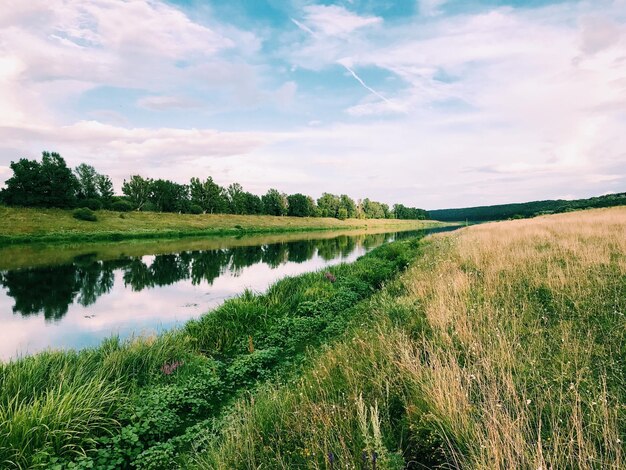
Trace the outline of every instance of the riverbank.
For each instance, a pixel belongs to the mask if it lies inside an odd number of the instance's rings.
[[[198,215],[148,212],[132,212],[122,213],[102,210],[96,212],[98,220],[93,222],[74,219],[71,210],[22,208],[0,206],[0,245],[32,243],[57,243],[175,238],[209,236],[219,236],[333,230],[372,229],[407,230],[446,225],[435,221],[402,220],[390,219],[354,219],[340,220],[332,218],[312,218],[215,214],[202,214]]]
[[[246,293],[175,333],[123,343],[111,339],[95,350],[38,354],[0,367],[0,461],[5,466],[56,468],[199,468],[327,468],[331,459],[336,467],[372,468],[389,469],[435,467],[468,468],[623,468],[626,425],[626,283],[626,208],[613,208],[473,226],[455,232],[383,245],[354,263],[280,281],[262,295]]]
[[[91,350],[42,353],[0,365],[0,460],[2,468],[130,468],[173,468],[181,453],[192,451],[195,444],[206,437],[207,427],[221,427],[220,422],[237,397],[267,381],[296,377],[308,349],[317,349],[341,335],[349,326],[367,313],[367,300],[406,267],[419,251],[419,241],[411,239],[380,246],[351,264],[338,265],[323,271],[285,279],[275,284],[262,296],[246,292],[197,320],[188,322],[183,329],[150,338],[140,338],[124,342],[112,339]]]
[[[300,379],[283,385],[269,385],[253,396],[240,399],[222,428],[186,458],[185,468],[221,469],[240,468],[324,468],[331,459],[342,468],[371,468],[374,453],[378,469],[435,468],[545,469],[549,468],[624,469],[626,428],[626,282],[626,208],[615,208],[475,226],[425,239],[421,255],[406,273],[371,299],[369,312],[359,327],[324,351],[312,354]]]

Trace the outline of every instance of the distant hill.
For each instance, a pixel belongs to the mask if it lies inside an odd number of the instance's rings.
[[[434,220],[447,221],[472,221],[476,222],[502,220],[514,218],[525,218],[548,214],[565,212],[590,208],[610,207],[621,205],[626,205],[626,193],[617,193],[603,196],[574,200],[549,200],[476,207],[434,210],[428,211],[429,217]]]

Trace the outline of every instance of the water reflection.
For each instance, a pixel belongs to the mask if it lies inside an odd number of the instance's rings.
[[[138,334],[151,334],[180,325],[188,319],[197,317],[246,289],[263,292],[269,285],[286,276],[294,276],[342,262],[350,262],[384,242],[417,235],[413,232],[338,235],[330,233],[289,235],[241,239],[220,239],[165,241],[151,241],[147,243],[97,244],[51,248],[26,246],[20,251],[13,247],[0,250],[0,265],[12,267],[0,271],[0,361],[50,348],[81,348],[94,346],[114,333],[122,337]]]
[[[60,320],[68,311],[69,306],[75,302],[85,307],[95,304],[99,297],[110,292],[114,285],[115,272],[121,272],[124,286],[138,292],[145,289],[166,286],[187,280],[194,286],[204,281],[210,285],[226,271],[236,276],[243,269],[261,262],[274,269],[287,262],[302,263],[317,256],[326,261],[346,256],[354,250],[357,244],[366,249],[382,244],[394,235],[387,234],[375,234],[356,237],[344,236],[322,240],[308,240],[224,249],[185,251],[177,253],[138,257],[123,256],[112,260],[97,260],[94,255],[81,255],[69,264],[11,270],[0,273],[0,285],[5,288],[6,295],[14,299],[13,312],[24,316],[42,314],[46,320]]]

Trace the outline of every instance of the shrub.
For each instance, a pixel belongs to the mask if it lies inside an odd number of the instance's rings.
[[[117,200],[111,205],[111,209],[115,211],[122,212],[128,212],[132,210],[133,208],[130,202],[123,200]]]
[[[85,207],[83,208],[75,209],[73,212],[73,217],[78,220],[89,221],[97,221],[97,219],[96,214],[90,209]]]
[[[102,209],[103,206],[101,201],[97,199],[93,198],[89,198],[82,201],[78,204],[82,207],[85,207],[90,209],[94,211]]]
[[[203,211],[201,207],[195,204],[193,204],[189,206],[188,211],[191,214],[202,214]]]

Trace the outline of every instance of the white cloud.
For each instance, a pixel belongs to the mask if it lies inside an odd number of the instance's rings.
[[[159,111],[178,109],[191,109],[200,107],[200,104],[196,101],[186,98],[174,96],[167,96],[161,95],[159,96],[148,96],[141,98],[137,101],[137,105],[143,108]]]
[[[329,36],[346,36],[358,29],[382,23],[382,18],[374,16],[361,16],[351,12],[341,6],[333,5],[309,5],[304,8],[304,24],[294,20],[294,23],[304,30],[313,34],[317,34]]]
[[[118,184],[132,173],[139,172],[148,176],[156,176],[186,181],[192,176],[206,172],[207,161],[215,158],[245,155],[280,138],[279,134],[247,132],[220,132],[212,129],[132,128],[124,128],[92,121],[83,121],[67,126],[0,127],[0,140],[3,146],[21,149],[31,157],[37,157],[42,148],[59,151],[67,160],[69,165],[74,166],[83,161],[94,165],[100,171],[112,176],[114,180]]]
[[[418,6],[420,14],[427,16],[435,16],[441,14],[441,6],[446,3],[447,0],[418,0]]]

